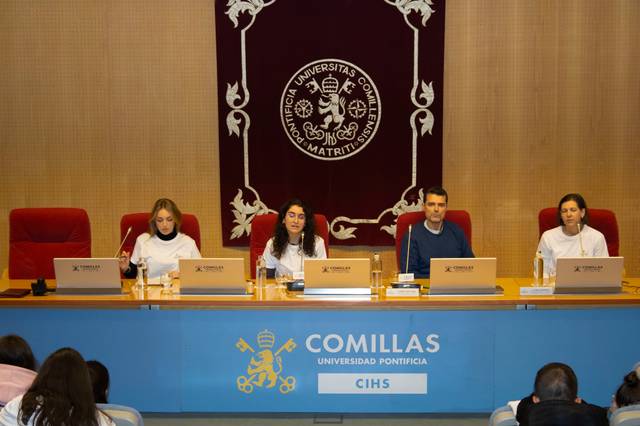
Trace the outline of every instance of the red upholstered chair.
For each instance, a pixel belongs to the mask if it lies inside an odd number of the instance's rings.
[[[262,255],[268,241],[273,235],[274,228],[277,220],[278,214],[271,213],[255,216],[251,224],[250,245],[250,261],[251,277],[255,279],[255,267],[258,256]],[[329,229],[327,220],[325,216],[321,214],[315,214],[316,234],[324,239],[326,254],[329,255]]]
[[[136,213],[126,214],[122,216],[120,224],[120,239],[122,240],[126,234],[128,228],[130,225],[133,229],[123,245],[122,250],[126,251],[131,254],[138,236],[149,231],[149,222],[150,213]],[[192,214],[183,213],[180,231],[194,239],[197,247],[200,251],[201,245],[200,230],[199,223],[196,216]]]
[[[589,226],[603,233],[607,244],[608,251],[610,256],[619,256],[619,234],[616,216],[613,211],[605,209],[598,209],[588,208],[589,218]],[[557,227],[559,224],[557,218],[557,208],[551,207],[540,210],[538,217],[539,227],[539,238],[547,230]]]
[[[49,279],[55,278],[53,263],[53,257],[69,257],[76,258],[91,257],[91,234],[89,217],[84,209],[74,208],[23,208],[11,210],[9,218],[10,230],[9,242],[9,279],[31,279],[42,277]]]
[[[397,221],[395,242],[397,265],[400,269],[400,259],[402,238],[407,231],[409,226],[417,223],[421,223],[425,221],[425,214],[423,210],[405,213],[399,216]],[[462,229],[466,237],[470,247],[471,247],[472,228],[470,216],[468,212],[464,210],[447,210],[445,220],[455,223]]]

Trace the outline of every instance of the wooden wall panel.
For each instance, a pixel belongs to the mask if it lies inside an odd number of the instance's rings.
[[[162,2],[150,0],[85,0],[35,1],[7,0],[0,2],[0,246],[0,269],[7,266],[8,214],[12,208],[29,206],[74,206],[86,208],[92,221],[94,255],[109,256],[118,245],[118,224],[122,213],[148,210],[155,199],[164,195],[174,199],[184,211],[197,214],[203,231],[203,253],[208,256],[245,256],[247,249],[226,249],[221,246],[217,101],[214,12],[213,0]],[[635,215],[640,202],[637,191],[640,132],[640,55],[636,52],[640,42],[640,2],[633,0],[478,1],[448,0],[446,22],[445,85],[444,184],[451,196],[450,207],[470,210],[474,229],[473,248],[478,255],[499,257],[499,275],[528,275],[537,240],[537,213],[540,208],[554,205],[565,192],[582,192],[591,206],[616,210],[621,230],[621,247],[629,275],[640,275],[639,222]],[[370,247],[333,248],[332,256],[370,256]],[[396,269],[393,250],[382,249],[386,270]]]

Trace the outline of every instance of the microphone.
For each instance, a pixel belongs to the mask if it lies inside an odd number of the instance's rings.
[[[407,251],[406,264],[405,269],[405,273],[408,273],[408,269],[410,250],[410,244],[411,238],[412,226],[410,223],[408,231]]]
[[[586,253],[583,248],[583,244],[581,236],[581,224],[579,221],[577,224],[578,231],[578,235],[580,248],[580,253],[581,257],[585,257],[586,255]]]
[[[303,271],[304,265],[303,263],[304,259],[304,250],[303,246],[304,242],[304,231],[302,231],[301,234],[301,239],[299,245],[299,252],[301,256],[300,261],[300,271]]]
[[[132,230],[132,226],[130,226],[127,231],[118,248],[114,256],[112,257],[118,258],[121,250],[127,238],[131,232]]]

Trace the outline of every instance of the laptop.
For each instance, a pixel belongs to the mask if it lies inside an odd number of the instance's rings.
[[[121,286],[119,262],[118,258],[53,258],[54,269],[57,286],[56,292],[59,294],[121,294]]]
[[[622,290],[622,277],[624,262],[624,257],[559,257],[556,264],[555,293],[560,294],[564,293],[568,294],[573,293],[620,293]]]
[[[430,282],[429,295],[443,295],[451,294],[456,295],[495,294],[497,290],[496,285],[496,271],[497,263],[496,258],[431,258],[430,263]]]
[[[304,295],[371,295],[370,278],[370,259],[366,258],[344,258],[342,259],[304,259],[304,276],[305,278]]]
[[[246,284],[244,264],[244,258],[202,258],[198,259],[179,259],[180,279],[180,294],[208,294],[219,295],[246,294]]]

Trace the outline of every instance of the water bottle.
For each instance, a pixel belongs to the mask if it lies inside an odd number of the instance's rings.
[[[146,259],[142,257],[139,257],[137,265],[137,273],[136,286],[142,289],[147,287],[148,279],[148,271]]]
[[[544,285],[544,259],[540,251],[538,251],[535,256],[533,262],[534,263],[533,268],[534,282],[534,286],[540,286]]]
[[[259,256],[256,262],[256,290],[262,290],[265,286],[267,277],[267,273],[266,262],[263,256]]]
[[[382,286],[382,262],[379,253],[374,253],[372,262],[372,266],[371,270],[372,274],[372,292],[377,293]]]

